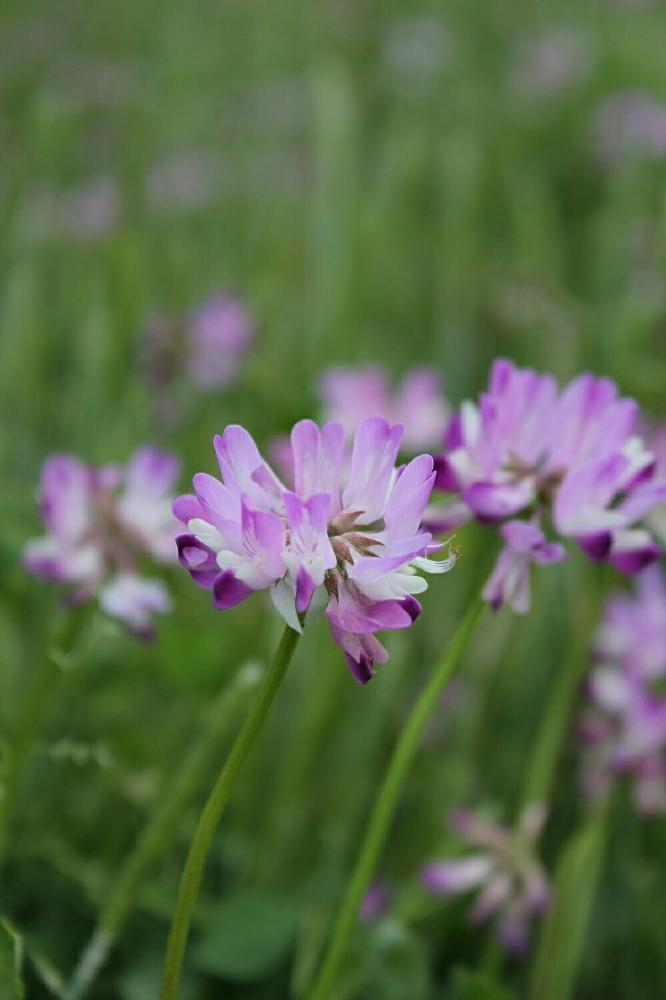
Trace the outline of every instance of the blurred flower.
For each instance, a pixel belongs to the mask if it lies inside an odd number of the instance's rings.
[[[638,576],[634,594],[615,594],[608,602],[595,644],[596,663],[587,685],[592,707],[580,722],[580,734],[588,749],[584,765],[584,784],[589,794],[595,797],[605,793],[617,774],[632,774],[637,808],[644,813],[666,812],[666,698],[663,694],[663,681],[666,676],[666,588],[662,571],[654,565]]]
[[[364,897],[359,910],[359,916],[362,921],[372,921],[382,916],[387,910],[390,904],[392,895],[390,890],[386,884],[379,880],[375,880],[369,886]]]
[[[555,98],[563,91],[584,82],[593,69],[596,59],[596,51],[589,37],[573,26],[552,26],[521,42],[512,56],[512,87],[516,92],[532,101]]]
[[[449,62],[452,48],[448,29],[436,18],[411,15],[394,19],[388,26],[382,41],[382,52],[391,82],[399,82],[401,86],[420,86],[435,78]]]
[[[99,239],[114,231],[119,224],[122,204],[120,192],[116,179],[108,175],[99,175],[88,180],[75,187],[63,190],[47,186],[41,186],[29,188],[20,208],[22,230],[34,239],[70,238],[82,241]]]
[[[179,463],[173,456],[148,446],[135,452],[125,467],[109,465],[95,468],[70,455],[56,454],[47,459],[42,472],[40,492],[41,517],[49,534],[26,543],[23,564],[32,574],[51,581],[70,585],[68,601],[80,604],[97,596],[103,609],[123,622],[129,630],[143,638],[149,638],[153,635],[152,614],[170,610],[169,596],[162,582],[143,578],[139,564],[145,556],[162,563],[173,563],[177,557],[176,543],[177,523],[171,512],[171,496],[179,471]]]
[[[250,435],[241,426],[231,425],[214,442],[223,482],[201,472],[194,477],[195,495],[176,498],[173,511],[189,530],[177,539],[181,561],[198,584],[213,591],[215,607],[225,610],[245,600],[254,590],[269,589],[276,608],[291,628],[301,631],[300,617],[307,609],[316,590],[324,586],[329,597],[326,613],[333,637],[343,650],[355,679],[363,685],[372,677],[374,662],[385,662],[389,656],[375,635],[376,631],[409,628],[422,609],[415,596],[427,589],[427,583],[416,571],[442,573],[451,568],[454,560],[432,561],[426,556],[437,547],[419,524],[434,481],[432,458],[422,454],[399,472],[394,468],[403,430],[376,416],[365,419],[356,433],[346,485],[341,490],[345,437],[342,425],[331,421],[321,428],[307,419],[296,424],[291,435],[295,491],[287,489],[264,461]]]
[[[514,831],[465,810],[455,811],[450,824],[467,844],[476,849],[476,853],[448,860],[435,861],[427,865],[421,872],[422,883],[431,891],[448,898],[474,890],[480,890],[470,913],[471,923],[481,923],[495,916],[498,936],[506,950],[515,955],[523,955],[529,947],[529,924],[543,913],[549,903],[550,889],[546,875],[535,853],[535,846],[540,836],[546,816],[544,808],[538,804],[530,804],[524,810]]]
[[[437,461],[436,488],[458,495],[455,504],[429,511],[425,521],[432,527],[444,530],[473,518],[488,525],[509,521],[503,532],[506,547],[484,593],[496,608],[508,599],[518,611],[529,607],[529,562],[552,563],[564,557],[564,550],[547,542],[539,524],[546,515],[561,538],[573,538],[588,556],[597,561],[610,561],[620,572],[635,573],[657,558],[660,550],[640,521],[666,498],[666,477],[659,477],[654,455],[634,433],[638,406],[633,400],[620,398],[614,382],[584,373],[560,392],[553,378],[500,359],[493,364],[488,391],[482,394],[478,405],[466,401],[448,429],[446,450]],[[527,516],[530,526],[518,527],[514,517],[519,514]]]
[[[443,396],[440,378],[434,370],[427,368],[414,368],[406,374],[399,389],[392,393],[386,371],[380,367],[369,366],[357,368],[332,368],[325,372],[320,382],[320,394],[326,419],[340,421],[348,437],[352,437],[362,420],[370,415],[380,415],[393,422],[402,424],[404,428],[403,449],[412,453],[423,448],[430,448],[441,445],[450,413],[449,407]]]
[[[609,96],[597,107],[592,119],[592,130],[594,146],[602,160],[610,163],[630,157],[644,157],[662,160],[666,154],[666,104],[649,94],[639,91],[624,91]]]
[[[248,309],[242,300],[225,292],[217,292],[205,300],[184,321],[158,313],[150,318],[143,331],[142,344],[142,368],[147,382],[160,392],[158,412],[160,418],[169,423],[176,422],[187,399],[183,400],[178,390],[187,388],[186,398],[192,394],[183,383],[183,375],[200,389],[208,392],[228,386],[236,377],[252,342],[254,334],[252,322]]]
[[[212,200],[216,184],[222,176],[221,166],[210,153],[196,149],[184,149],[170,154],[152,168],[146,179],[146,197],[148,205],[153,211],[164,210],[194,211],[202,207]]]
[[[666,425],[663,425],[649,435],[649,441],[656,458],[656,465],[655,476],[666,479]],[[649,514],[647,521],[650,528],[660,540],[662,544],[666,544],[666,500],[653,509]]]

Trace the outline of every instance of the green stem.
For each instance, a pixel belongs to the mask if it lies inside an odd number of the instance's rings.
[[[612,803],[608,801],[595,807],[566,843],[559,857],[553,881],[553,900],[542,926],[534,961],[528,994],[529,1000],[569,1000],[573,993],[586,939],[592,910],[602,870],[606,844],[609,832]]]
[[[114,888],[100,914],[95,931],[81,954],[66,991],[67,1000],[79,1000],[87,993],[107,958],[122,927],[134,906],[137,894],[147,871],[172,840],[178,827],[176,822],[199,785],[204,769],[238,716],[249,694],[257,685],[262,673],[259,667],[248,666],[242,669],[205,714],[199,736],[168,783],[165,793],[147,822],[132,852],[115,879]]]
[[[34,671],[24,707],[9,743],[2,771],[0,786],[0,865],[4,856],[8,832],[24,766],[32,750],[48,707],[53,686],[63,662],[68,658],[77,642],[87,617],[83,608],[64,616],[54,638],[50,641],[47,649]]]
[[[595,594],[572,607],[569,620],[574,620],[575,637],[564,662],[556,677],[553,690],[549,696],[544,720],[539,730],[535,746],[531,755],[523,792],[522,807],[534,802],[548,804],[559,758],[583,674],[589,663],[590,637],[591,622],[596,622],[599,610],[599,595]]]
[[[372,877],[388,834],[389,828],[405,778],[418,750],[424,729],[441,696],[443,689],[452,677],[467,646],[484,606],[480,598],[476,598],[455,633],[444,655],[415,704],[394,750],[369,822],[361,850],[335,925],[332,938],[321,968],[318,981],[308,1000],[327,1000],[331,996],[337,974],[355,924],[359,907]]]
[[[237,777],[256,740],[292,658],[299,636],[297,632],[287,627],[270,668],[260,689],[257,699],[237,737],[215,785],[204,807],[192,841],[180,883],[166,951],[160,1000],[177,1000],[183,960],[193,914],[200,887],[205,865],[214,834]]]

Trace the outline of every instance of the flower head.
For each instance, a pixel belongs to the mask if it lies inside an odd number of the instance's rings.
[[[481,923],[495,917],[498,937],[508,952],[517,955],[523,954],[529,946],[529,923],[542,914],[549,902],[550,890],[547,878],[534,850],[545,820],[545,812],[542,806],[532,803],[524,809],[515,831],[491,822],[474,813],[459,809],[452,817],[452,825],[463,841],[474,849],[474,853],[448,860],[435,861],[422,868],[421,879],[426,888],[442,896],[450,897],[476,890],[478,894],[470,913],[470,922]]]
[[[432,448],[440,445],[451,413],[442,393],[441,381],[436,371],[429,368],[415,368],[408,372],[397,390],[392,393],[386,371],[380,367],[368,366],[359,368],[332,368],[325,372],[320,383],[320,390],[325,416],[342,424],[347,435],[351,438],[365,417],[379,414],[391,422],[402,424],[404,428],[402,447],[407,453],[414,453],[423,448]]]
[[[144,368],[148,381],[158,388],[173,387],[184,374],[190,382],[207,391],[228,386],[236,377],[253,339],[252,321],[244,301],[219,291],[204,301],[185,319],[175,319],[162,315],[152,317],[144,332]]]
[[[23,557],[26,569],[37,576],[69,586],[69,600],[75,604],[97,597],[106,612],[123,621],[130,631],[148,639],[152,633],[152,612],[168,612],[170,605],[168,594],[162,583],[140,576],[140,562],[146,557],[166,564],[176,559],[175,542],[177,523],[171,512],[171,496],[179,471],[179,463],[173,456],[150,447],[144,447],[135,452],[125,467],[109,465],[95,468],[68,454],[53,454],[43,466],[40,490],[40,511],[47,534],[26,544]]]
[[[619,773],[633,776],[636,805],[640,812],[666,812],[666,698],[663,694],[663,681],[666,676],[666,588],[661,570],[655,566],[647,569],[638,577],[634,594],[615,594],[608,602],[595,645],[595,666],[586,685],[592,705],[580,722],[580,734],[588,749],[585,760],[584,782],[589,794],[596,796],[605,792]]]
[[[498,607],[508,594],[517,610],[526,610],[529,562],[554,562],[564,557],[564,549],[547,541],[540,525],[547,520],[562,539],[572,538],[591,559],[610,561],[620,572],[635,573],[659,556],[659,548],[641,522],[649,512],[666,498],[666,477],[658,477],[654,455],[634,432],[638,406],[633,400],[621,398],[613,381],[583,374],[560,391],[551,376],[520,368],[505,359],[494,363],[488,387],[477,404],[466,402],[448,429],[446,451],[438,458],[436,487],[458,495],[454,504],[429,514],[428,521],[449,527],[474,517],[485,524],[506,524],[502,532],[507,546],[486,589],[487,598]],[[520,514],[528,521],[521,527],[516,519]]]
[[[216,608],[227,609],[246,599],[254,590],[269,589],[275,606],[290,627],[301,631],[299,617],[307,610],[316,591],[323,588],[328,596],[326,612],[333,637],[344,651],[353,674],[361,684],[371,679],[374,662],[384,662],[389,656],[374,633],[409,627],[422,610],[415,596],[428,588],[419,572],[442,572],[450,568],[454,559],[436,561],[426,558],[434,548],[431,535],[421,529],[421,518],[434,481],[433,460],[424,454],[400,469],[394,468],[403,430],[380,417],[369,417],[358,427],[349,464],[345,460],[345,433],[341,424],[329,421],[320,428],[308,419],[295,424],[291,437],[293,490],[286,488],[261,456],[251,436],[241,426],[231,425],[214,442],[222,481],[202,472],[193,478],[195,494],[176,499],[173,512],[188,528],[177,540],[181,561],[198,584],[212,591]]]

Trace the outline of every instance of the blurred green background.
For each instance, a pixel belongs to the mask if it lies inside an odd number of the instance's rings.
[[[20,570],[20,548],[38,529],[35,495],[41,462],[51,450],[70,450],[92,461],[123,460],[144,440],[170,447],[183,458],[183,489],[194,471],[215,469],[210,438],[228,422],[243,422],[263,445],[303,415],[316,415],[315,380],[326,365],[379,361],[396,374],[415,363],[438,366],[453,404],[481,390],[492,358],[500,353],[569,378],[585,367],[612,376],[656,418],[663,418],[666,377],[666,10],[662,3],[319,3],[265,2],[99,3],[6,1],[0,16],[0,473],[1,477],[0,736],[6,737],[58,614],[57,596]],[[391,661],[366,690],[355,687],[321,620],[310,625],[278,703],[215,842],[189,958],[184,996],[280,1000],[307,978],[351,864],[387,752],[419,686],[493,557],[488,533],[471,528],[460,535],[463,557],[452,575],[432,583],[423,617],[413,634],[390,637]],[[0,884],[0,910],[26,938],[28,997],[50,996],[43,962],[69,973],[136,837],[216,699],[244,663],[267,662],[280,631],[262,596],[224,616],[176,569],[171,584],[176,606],[153,647],[142,648],[99,617],[51,701],[46,731],[25,775]],[[493,802],[507,819],[518,807],[526,759],[570,639],[573,612],[591,629],[602,578],[576,559],[539,577],[534,612],[526,621],[488,617],[468,656],[463,679],[431,729],[396,821],[381,871],[397,891],[408,891],[420,864],[448,842],[444,816],[451,804]],[[666,980],[663,822],[639,820],[629,808],[619,809],[576,994],[582,1000],[630,1000],[661,996]],[[420,920],[361,928],[347,969],[349,996],[379,1000],[476,997],[452,967],[485,968],[497,986],[478,1000],[525,989],[525,965],[500,964],[485,930],[468,928],[459,905],[440,905]],[[256,322],[256,343],[237,383],[223,392],[194,397],[180,425],[162,426],[141,372],[141,332],[155,312],[181,316],[219,287],[243,296]],[[161,858],[141,886],[132,914],[91,994],[97,1000],[155,998],[162,952],[179,872],[201,801],[244,708],[239,704]],[[544,857],[550,866],[581,811],[575,741],[568,740],[555,788]]]

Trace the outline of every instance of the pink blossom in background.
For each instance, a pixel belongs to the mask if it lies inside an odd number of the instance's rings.
[[[476,403],[465,402],[449,426],[444,452],[436,459],[436,489],[452,494],[454,502],[428,510],[426,520],[432,530],[448,530],[473,518],[484,524],[499,526],[506,547],[483,593],[496,609],[506,602],[523,612],[529,607],[529,563],[545,564],[560,561],[566,553],[560,544],[547,540],[543,525],[548,523],[561,540],[573,539],[590,559],[609,562],[622,573],[636,573],[658,557],[660,550],[644,521],[647,515],[666,500],[666,478],[659,469],[655,454],[637,434],[638,406],[634,400],[621,397],[613,381],[584,373],[561,390],[552,378],[501,359],[493,364],[488,388]]]
[[[628,775],[632,780],[636,805],[639,811],[646,814],[666,812],[666,698],[663,693],[663,684],[666,677],[666,587],[662,570],[652,565],[637,577],[633,593],[618,593],[609,598],[595,642],[595,665],[588,680],[587,689],[591,706],[580,722],[579,731],[585,747],[583,776],[586,790],[593,798],[604,794],[620,774]]]
[[[403,430],[380,417],[368,417],[362,422],[355,435],[348,474],[344,469],[345,431],[341,424],[329,421],[320,428],[310,420],[299,421],[291,431],[293,490],[286,487],[265,462],[247,431],[233,424],[214,440],[222,481],[202,472],[193,477],[195,494],[176,498],[174,512],[188,530],[177,538],[180,560],[200,586],[212,591],[215,607],[223,611],[236,605],[258,590],[269,589],[275,608],[293,630],[301,631],[301,619],[318,588],[329,596],[326,611],[333,639],[343,650],[354,677],[363,685],[373,676],[374,664],[386,662],[389,655],[374,633],[410,627],[422,610],[416,596],[428,588],[420,573],[444,573],[453,566],[453,556],[440,561],[427,558],[438,547],[420,524],[434,481],[433,459],[423,454],[398,471],[396,461]]]
[[[610,163],[634,157],[644,157],[660,160],[666,157],[666,103],[648,93],[628,90],[610,95],[603,100],[594,113],[591,125],[593,143],[597,153],[604,162]]]
[[[597,51],[590,37],[574,26],[565,24],[551,26],[520,42],[512,55],[511,87],[518,95],[531,101],[551,99],[572,88],[585,82],[595,67],[597,60]]]
[[[26,544],[23,558],[26,569],[34,575],[66,586],[70,603],[81,603],[97,597],[103,609],[123,622],[130,631],[145,639],[153,636],[152,614],[170,611],[170,596],[161,581],[145,578],[140,566],[146,557],[158,563],[174,563],[178,557],[175,542],[178,524],[171,512],[171,498],[179,472],[179,462],[173,456],[150,447],[143,447],[136,451],[126,466],[104,466],[95,468],[68,454],[54,454],[43,465],[40,492],[40,510],[47,534]]]
[[[455,858],[432,861],[421,870],[421,881],[431,892],[448,898],[471,892],[478,893],[468,917],[472,923],[482,923],[494,918],[498,938],[510,955],[521,956],[527,951],[530,941],[530,924],[547,909],[550,898],[549,882],[535,852],[535,846],[541,834],[546,815],[542,805],[532,804],[524,808],[515,831],[488,820],[475,813],[460,809],[452,815],[452,825],[462,841],[474,851]]]
[[[404,428],[402,447],[408,454],[422,449],[441,446],[450,413],[450,409],[443,395],[439,374],[430,368],[416,368],[406,373],[401,383],[395,390],[391,389],[387,372],[376,365],[356,368],[332,368],[326,371],[321,378],[319,391],[325,418],[341,422],[348,437],[353,436],[361,421],[369,416],[380,415],[389,421],[402,424]]]

